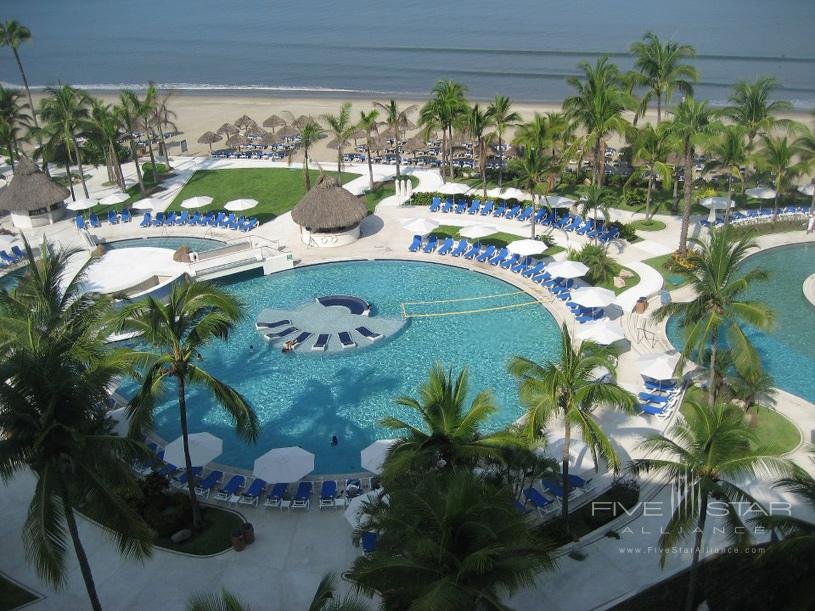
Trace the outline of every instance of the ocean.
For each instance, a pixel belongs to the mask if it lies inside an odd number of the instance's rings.
[[[782,84],[777,96],[791,101],[799,108],[815,108],[815,0],[560,0],[471,0],[461,3],[421,0],[356,0],[342,5],[324,0],[297,1],[227,0],[33,0],[26,2],[5,0],[2,19],[18,19],[32,30],[33,40],[20,48],[31,85],[70,83],[93,91],[144,86],[149,80],[173,89],[211,93],[216,91],[300,95],[423,97],[437,79],[449,78],[466,84],[471,98],[486,99],[499,92],[520,101],[560,101],[571,91],[564,77],[577,73],[577,63],[607,53],[624,69],[631,67],[627,47],[649,29],[664,37],[696,46],[698,57],[693,61],[702,74],[696,96],[723,104],[734,81],[773,74]],[[11,52],[3,48],[0,52],[0,82],[18,84],[20,80]]]

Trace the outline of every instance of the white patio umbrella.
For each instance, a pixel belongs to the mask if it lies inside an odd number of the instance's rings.
[[[716,221],[716,210],[724,210],[735,207],[735,203],[733,200],[729,200],[725,197],[713,196],[715,197],[709,197],[702,199],[699,204],[710,209],[708,220],[712,223]]]
[[[403,223],[403,228],[417,235],[426,235],[430,233],[439,226],[438,222],[432,219],[416,218]]]
[[[579,439],[571,438],[569,446],[569,458],[570,472],[577,474],[584,474],[588,472],[594,472],[596,467],[592,454],[587,445]],[[553,441],[546,445],[546,454],[561,463],[565,443],[565,439],[561,438]]]
[[[113,205],[121,203],[126,201],[130,198],[129,194],[119,191],[107,196],[98,201],[103,205]]]
[[[755,187],[757,188],[746,189],[745,194],[752,198],[761,199],[774,199],[776,195],[776,191],[773,189],[765,187]]]
[[[149,197],[136,201],[131,207],[136,210],[154,210],[158,206],[163,204],[163,202],[156,198]]]
[[[487,190],[487,196],[493,198],[499,198],[501,195],[502,189],[497,187],[495,187]]]
[[[366,523],[368,519],[363,512],[365,503],[374,503],[382,494],[382,502],[387,503],[389,498],[382,489],[370,491],[352,498],[349,502],[344,512],[344,516],[352,527],[357,528],[361,523]]]
[[[522,256],[528,256],[542,253],[548,247],[542,241],[530,239],[522,239],[511,242],[507,245],[507,250],[512,254],[516,254]]]
[[[609,345],[625,338],[625,334],[619,323],[604,319],[603,320],[591,321],[581,325],[577,329],[575,333],[575,338],[582,341],[588,340],[603,345]]]
[[[458,183],[446,183],[442,185],[437,189],[438,193],[446,194],[450,194],[454,195],[467,193],[470,189],[470,187],[466,185]]]
[[[585,275],[590,269],[582,262],[565,260],[566,261],[557,261],[548,265],[546,269],[552,277],[569,279],[570,278],[576,278]]]
[[[129,419],[127,414],[128,408],[126,407],[122,407],[117,409],[108,411],[107,416],[114,420],[113,432],[122,437],[126,437],[129,430]]]
[[[382,467],[388,452],[397,439],[383,439],[374,442],[362,450],[360,454],[361,458],[361,464],[362,468],[373,473],[377,474],[381,473]]]
[[[550,195],[545,197],[541,197],[540,200],[541,205],[546,205],[547,200],[550,207],[555,208],[571,207],[575,202],[575,200],[564,196],[554,195]]]
[[[587,286],[573,290],[571,294],[571,300],[579,305],[586,307],[595,307],[604,308],[612,304],[615,300],[617,295],[612,291],[601,287]]]
[[[181,203],[181,207],[187,209],[192,209],[197,208],[204,207],[212,203],[213,198],[209,196],[197,196],[186,199]]]
[[[191,461],[193,466],[202,466],[210,462],[221,455],[223,448],[223,443],[221,439],[207,432],[188,434],[189,449]],[[185,461],[183,441],[183,437],[179,437],[165,447],[164,461],[176,465],[184,465]]]
[[[501,193],[501,197],[505,199],[516,199],[520,201],[530,199],[529,195],[519,189],[512,187],[504,189]]]
[[[314,454],[299,447],[285,447],[272,449],[256,459],[254,463],[253,475],[269,482],[295,482],[314,470]]]
[[[462,237],[470,239],[476,239],[488,236],[498,232],[499,230],[496,226],[488,225],[472,225],[461,228],[458,233]]]
[[[0,248],[4,248],[8,247],[17,242],[22,238],[16,235],[12,235],[0,234]]]
[[[89,209],[95,207],[99,203],[97,199],[93,198],[89,198],[85,199],[81,199],[68,203],[66,207],[68,210],[75,211],[80,211]]]
[[[640,374],[656,380],[667,380],[675,377],[675,369],[681,357],[679,353],[672,353],[663,352],[641,355],[637,360]]]
[[[225,209],[229,211],[243,211],[251,209],[258,205],[258,201],[254,199],[246,198],[244,199],[238,199],[229,201],[225,205]]]

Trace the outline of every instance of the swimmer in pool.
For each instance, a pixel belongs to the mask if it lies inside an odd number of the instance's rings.
[[[336,435],[333,435],[331,439],[331,446],[337,446],[338,444],[338,439]]]

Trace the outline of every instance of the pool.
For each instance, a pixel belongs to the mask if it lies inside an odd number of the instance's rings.
[[[398,334],[361,348],[332,355],[309,352],[283,354],[263,341],[253,326],[258,313],[265,308],[294,308],[319,296],[345,293],[358,296],[372,304],[371,316],[402,317],[402,302],[465,298],[501,295],[487,300],[421,306],[423,313],[482,308],[494,305],[530,304],[530,296],[505,282],[476,272],[430,263],[389,261],[367,261],[324,264],[281,272],[265,277],[239,276],[222,283],[247,305],[247,318],[227,341],[213,343],[203,351],[203,366],[244,394],[256,410],[263,428],[256,445],[248,445],[236,438],[228,421],[205,394],[195,388],[189,393],[188,404],[191,432],[207,430],[224,439],[224,451],[217,461],[250,470],[256,457],[274,447],[298,445],[316,454],[316,474],[360,471],[359,451],[377,439],[394,435],[377,424],[384,415],[394,415],[418,424],[412,413],[394,404],[394,397],[405,394],[417,397],[417,388],[435,361],[457,369],[466,365],[470,370],[471,397],[480,390],[493,388],[499,409],[486,426],[491,432],[512,423],[524,412],[518,401],[516,384],[506,371],[508,357],[519,354],[538,360],[557,357],[559,334],[554,318],[538,303],[478,313],[410,319]],[[157,432],[168,441],[180,436],[174,387],[169,389],[167,399],[157,410]],[[330,445],[332,434],[340,440],[336,448]],[[122,388],[123,395],[133,391],[132,385]]]
[[[748,335],[761,354],[764,366],[774,379],[777,387],[815,403],[815,308],[803,295],[802,286],[805,279],[815,271],[815,244],[806,244],[785,246],[764,251],[748,258],[744,264],[745,271],[758,267],[765,269],[771,275],[767,281],[755,283],[745,298],[760,300],[770,305],[776,313],[776,328],[770,333],[763,333],[754,329],[748,330]],[[678,319],[668,321],[667,331],[670,341],[680,349],[685,343]]]
[[[175,250],[184,245],[190,247],[193,251],[202,252],[223,246],[224,242],[214,239],[195,237],[183,237],[167,236],[161,237],[138,238],[112,241],[104,244],[108,249],[115,249],[144,247],[163,248]]]

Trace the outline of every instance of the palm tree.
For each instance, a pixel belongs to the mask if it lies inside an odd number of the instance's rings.
[[[168,170],[172,169],[169,153],[166,143],[164,133],[164,129],[168,127],[174,131],[177,131],[177,127],[174,121],[177,116],[175,112],[169,109],[168,103],[172,93],[170,90],[165,92],[157,92],[154,103],[151,121],[157,132],[160,144],[160,155],[163,154]]]
[[[550,175],[557,172],[554,166],[556,160],[546,155],[540,148],[527,146],[523,148],[521,154],[510,162],[510,166],[516,177],[515,181],[518,187],[530,193],[532,198],[533,210],[533,216],[537,209],[538,203],[538,191],[541,186],[547,184]],[[537,223],[533,222],[531,226],[531,238],[535,239]]]
[[[759,406],[769,407],[775,404],[776,385],[773,377],[762,368],[758,368],[754,370],[743,372],[736,371],[735,377],[729,380],[729,387],[733,395],[743,403],[744,409],[749,416],[749,423],[752,428],[756,428],[758,410]]]
[[[374,106],[380,110],[389,129],[393,133],[396,145],[396,178],[400,177],[400,149],[399,144],[401,132],[406,130],[409,124],[408,115],[416,109],[416,105],[411,105],[405,108],[400,109],[397,103],[391,98],[387,103],[374,102]]]
[[[507,609],[500,599],[534,583],[536,574],[554,567],[550,555],[550,545],[524,515],[517,511],[508,487],[478,477],[467,469],[428,475],[414,484],[388,487],[389,501],[370,504],[366,510],[368,521],[359,529],[378,532],[377,549],[370,554],[359,556],[344,576],[366,595],[379,595],[383,609]]]
[[[722,128],[720,133],[706,145],[705,152],[711,159],[706,165],[706,169],[718,170],[726,174],[728,178],[728,184],[727,201],[731,201],[733,188],[733,177],[737,178],[741,182],[743,190],[744,179],[741,168],[748,163],[749,157],[748,146],[745,140],[746,129],[739,125],[727,125]],[[724,224],[729,224],[729,209],[725,209]]]
[[[86,123],[86,131],[91,139],[96,141],[100,149],[104,151],[109,181],[115,181],[122,191],[126,189],[118,153],[118,144],[122,134],[122,125],[121,114],[116,108],[97,99],[91,99],[91,109],[90,116]]]
[[[724,114],[746,129],[749,149],[752,148],[755,138],[759,135],[769,135],[773,127],[781,123],[789,123],[785,120],[779,121],[773,116],[779,113],[791,111],[793,107],[790,102],[782,100],[770,101],[770,96],[778,86],[778,81],[772,77],[760,77],[753,83],[742,81],[737,82],[729,99],[730,105],[723,110]]]
[[[7,149],[12,170],[14,170],[15,157],[19,159],[20,128],[30,128],[30,116],[25,112],[28,108],[27,104],[21,102],[22,94],[17,90],[0,87],[0,142]]]
[[[483,197],[486,198],[487,183],[486,178],[486,163],[489,143],[494,135],[486,131],[494,126],[494,121],[492,116],[488,110],[482,110],[479,104],[475,104],[462,118],[463,125],[466,133],[475,140],[476,148],[476,155],[478,162],[478,168],[482,183]]]
[[[655,182],[658,178],[663,188],[670,188],[672,183],[673,168],[666,161],[677,146],[671,130],[670,124],[660,123],[656,127],[649,124],[632,133],[632,160],[637,166],[626,184],[645,178],[647,183],[645,209],[645,220],[650,220],[654,214],[651,210],[651,203]]]
[[[135,135],[138,130],[141,113],[141,107],[138,98],[134,92],[129,90],[120,90],[120,104],[117,109],[124,127],[124,135],[128,142],[130,148],[131,156],[135,166],[136,174],[140,192],[143,196],[145,193],[145,186],[139,161]]]
[[[726,522],[732,531],[729,536],[738,544],[746,544],[750,537],[735,504],[747,502],[753,507],[761,507],[760,503],[735,483],[747,477],[757,477],[759,472],[783,473],[789,471],[789,463],[756,446],[756,439],[745,423],[741,412],[737,407],[718,405],[709,408],[687,399],[684,404],[684,417],[673,425],[668,435],[656,435],[642,442],[641,448],[660,457],[636,459],[629,468],[633,474],[654,473],[668,476],[682,496],[659,540],[662,566],[666,557],[666,552],[687,536],[695,533],[695,540],[685,608],[689,611],[695,608],[699,557],[711,498],[721,510],[727,509]]]
[[[360,111],[360,119],[356,127],[363,131],[365,135],[366,157],[369,174],[369,189],[373,192],[374,186],[374,180],[373,175],[371,154],[372,144],[372,135],[376,130],[379,113],[376,109],[368,112]]]
[[[368,606],[362,603],[356,596],[349,594],[341,598],[337,598],[336,589],[336,576],[331,573],[327,573],[321,580],[309,606],[307,611],[368,611]]]
[[[473,399],[468,409],[464,406],[468,392],[469,373],[463,368],[454,380],[452,371],[446,372],[439,363],[431,368],[427,381],[419,389],[419,400],[404,395],[396,400],[397,404],[413,411],[421,420],[423,428],[393,416],[384,417],[380,424],[386,428],[407,434],[391,450],[386,466],[386,474],[391,473],[397,479],[403,471],[414,471],[423,466],[450,468],[461,466],[473,466],[481,457],[493,455],[496,447],[513,443],[511,437],[502,433],[483,435],[481,428],[487,420],[497,409],[492,392],[488,390],[481,391]]]
[[[67,85],[59,87],[49,87],[45,89],[46,97],[40,101],[40,114],[47,128],[63,142],[69,158],[69,183],[70,181],[70,158],[72,154],[77,165],[81,180],[85,197],[89,198],[89,194],[84,174],[81,152],[77,140],[81,125],[89,118],[89,99],[86,93]]]
[[[519,125],[515,132],[513,142],[517,147],[526,148],[536,148],[542,152],[555,145],[558,134],[554,131],[549,119],[549,115],[541,115],[536,112],[532,119]]]
[[[742,372],[756,371],[759,367],[760,358],[740,324],[746,323],[762,330],[771,330],[776,316],[765,303],[744,298],[744,294],[754,282],[767,279],[767,273],[759,267],[743,272],[743,263],[749,251],[757,245],[749,236],[735,238],[730,227],[711,230],[706,242],[693,238],[689,240],[696,248],[690,251],[688,257],[692,270],[688,275],[695,297],[690,302],[673,302],[659,307],[652,316],[659,321],[675,315],[680,317],[681,324],[688,334],[684,354],[688,358],[695,356],[699,359],[710,346],[708,403],[712,406],[715,401],[715,377],[717,352],[721,338],[725,336],[732,352],[735,366]]]
[[[250,611],[249,606],[244,603],[234,594],[224,588],[219,594],[199,593],[190,597],[186,607],[187,611]]]
[[[513,127],[521,121],[521,117],[518,113],[511,110],[512,104],[510,97],[500,95],[496,95],[489,105],[488,112],[491,116],[493,121],[497,138],[500,158],[498,177],[498,189],[502,188],[503,168],[504,160],[503,137],[507,129]]]
[[[583,126],[586,132],[586,145],[593,146],[594,168],[594,183],[601,186],[604,179],[605,149],[605,139],[612,132],[624,133],[627,123],[622,115],[625,110],[633,107],[633,97],[624,90],[618,67],[608,61],[608,56],[601,56],[593,66],[583,61],[577,66],[583,73],[583,79],[573,76],[567,78],[567,83],[577,90],[576,94],[565,99],[562,107],[569,117]]]
[[[467,89],[464,85],[450,80],[440,80],[433,87],[431,91],[431,99],[420,109],[419,122],[428,128],[433,125],[438,126],[442,131],[442,178],[444,179],[444,166],[446,162],[448,170],[448,175],[451,179],[453,175],[452,162],[452,150],[453,128],[468,108],[465,96]]]
[[[596,366],[606,367],[613,375],[615,370],[613,349],[585,341],[575,346],[564,322],[561,331],[560,362],[548,361],[537,363],[525,357],[517,356],[511,359],[508,366],[509,373],[518,379],[520,400],[527,408],[525,425],[530,432],[529,437],[539,437],[553,419],[562,417],[564,425],[564,442],[562,460],[562,485],[564,492],[562,502],[562,517],[568,529],[568,498],[570,486],[568,476],[571,437],[573,428],[578,429],[584,441],[591,452],[595,465],[599,464],[598,456],[602,457],[613,470],[619,470],[620,461],[614,448],[592,412],[599,404],[606,404],[632,414],[638,405],[635,397],[612,382],[598,380],[591,373]]]
[[[4,433],[0,442],[0,477],[7,481],[30,469],[37,479],[23,531],[27,557],[42,578],[57,588],[66,584],[68,540],[73,547],[93,610],[101,609],[89,561],[79,535],[75,514],[79,507],[103,511],[121,555],[140,559],[150,555],[152,535],[145,523],[115,491],[134,484],[131,464],[144,448],[139,442],[108,434],[104,417],[107,387],[130,370],[129,351],[107,347],[112,305],[110,298],[81,290],[88,264],[71,277],[67,262],[74,252],[42,245],[38,259],[26,241],[25,246],[28,271],[14,291],[0,290],[0,425]]]
[[[577,205],[580,214],[585,218],[590,210],[594,219],[598,221],[598,213],[602,216],[605,222],[608,222],[609,216],[608,210],[611,204],[612,193],[608,188],[595,185],[587,185],[579,189],[580,197]],[[594,241],[598,239],[595,236]]]
[[[137,109],[138,125],[140,129],[144,132],[148,147],[148,151],[151,162],[153,180],[158,183],[158,173],[153,146],[154,135],[153,124],[153,120],[154,114],[157,110],[157,103],[158,93],[154,83],[150,82],[146,91],[144,100],[138,100],[134,93],[135,103],[135,108]]]
[[[336,115],[327,114],[321,115],[326,124],[329,132],[335,139],[337,147],[337,179],[340,186],[342,186],[342,169],[343,151],[353,136],[357,128],[351,121],[350,103],[344,103],[341,107],[340,112]]]
[[[186,389],[189,384],[206,388],[234,422],[237,435],[253,443],[258,433],[258,422],[254,411],[238,391],[216,378],[199,365],[200,349],[214,339],[226,339],[243,314],[242,306],[234,296],[210,283],[188,280],[174,285],[167,304],[150,297],[122,309],[122,330],[139,333],[148,350],[139,354],[147,364],[138,393],[132,399],[129,408],[132,435],[138,434],[143,427],[152,427],[154,410],[157,401],[163,394],[170,378],[176,379],[180,423],[184,446],[186,473],[192,473],[192,465],[189,452]],[[195,491],[195,477],[188,477],[188,491],[193,513],[194,528],[199,529],[202,521]]]
[[[801,166],[804,171],[810,171],[815,164],[815,133],[810,127],[803,127],[799,129],[800,136],[793,143],[797,149],[800,160]],[[809,214],[815,213],[815,190],[812,191]]]
[[[777,220],[779,199],[782,192],[790,187],[791,181],[806,169],[807,164],[801,161],[795,162],[801,152],[797,141],[790,141],[787,136],[771,136],[761,135],[762,147],[755,153],[755,162],[758,167],[771,173],[774,177],[775,195],[773,207],[773,221]]]
[[[634,42],[630,47],[630,52],[634,57],[634,66],[637,71],[635,84],[648,88],[641,100],[640,116],[644,116],[650,101],[656,97],[657,109],[657,125],[661,122],[663,101],[670,105],[674,89],[686,96],[693,95],[693,82],[698,80],[699,74],[695,67],[681,62],[696,55],[694,46],[672,42],[662,42],[654,32],[647,32],[641,41]]]
[[[671,124],[671,131],[681,148],[683,157],[683,184],[684,204],[678,250],[684,253],[687,248],[687,241],[690,219],[694,178],[693,174],[694,168],[693,160],[696,146],[704,142],[717,130],[718,126],[713,120],[714,114],[705,101],[698,102],[692,97],[686,97],[677,107],[674,118]]]

